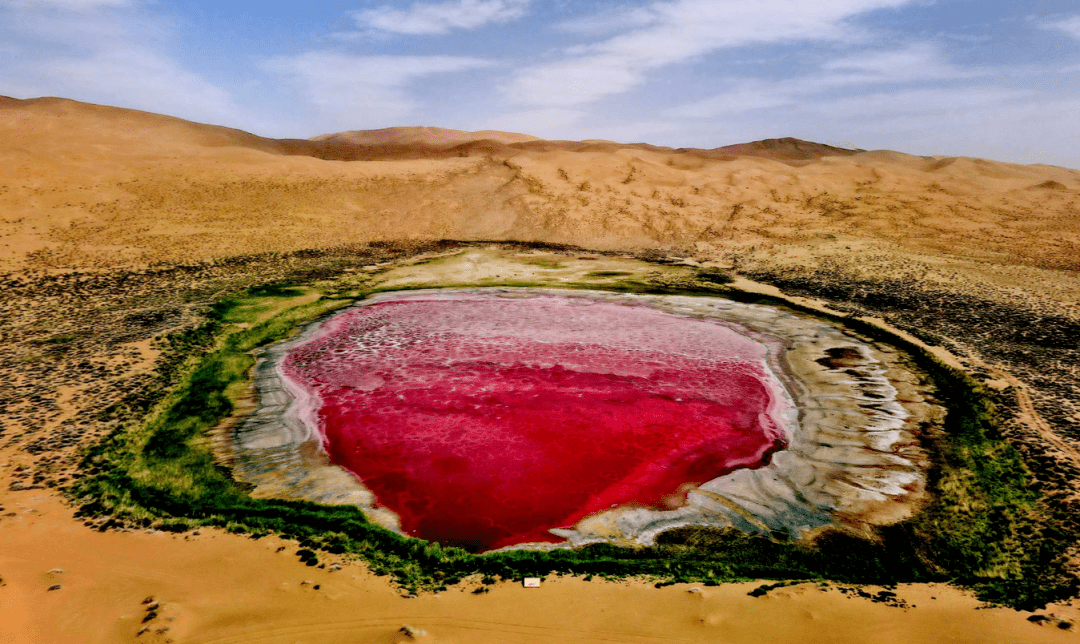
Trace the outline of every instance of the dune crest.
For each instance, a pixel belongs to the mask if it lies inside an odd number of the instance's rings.
[[[105,516],[79,516],[62,502],[63,491],[98,467],[86,448],[138,419],[183,376],[184,359],[212,350],[205,332],[225,297],[257,293],[235,327],[238,336],[298,310],[326,312],[369,288],[528,283],[670,288],[728,282],[749,298],[775,297],[804,310],[882,325],[981,382],[1002,411],[1001,434],[1020,451],[1055,523],[1032,523],[997,540],[962,542],[993,558],[977,575],[1011,580],[1022,565],[1024,591],[1063,587],[1077,569],[1074,544],[1059,536],[1080,534],[1080,405],[1080,171],[1049,166],[847,149],[784,137],[703,150],[601,141],[549,141],[503,132],[405,128],[331,134],[309,139],[277,139],[155,114],[54,98],[0,99],[0,316],[6,341],[0,359],[0,599],[0,641],[43,642],[239,641],[258,636],[268,641],[402,641],[423,627],[435,641],[539,640],[700,641],[859,641],[912,632],[925,641],[1060,641],[1080,616],[1077,604],[1059,603],[1032,615],[980,606],[970,595],[943,585],[894,586],[871,594],[845,584],[762,584],[653,588],[652,582],[602,583],[548,576],[541,591],[471,579],[442,593],[404,601],[385,581],[348,558],[317,553],[274,536],[252,541],[213,528],[195,531],[173,515],[133,531]],[[805,355],[825,376],[875,383],[850,352]],[[988,521],[984,534],[999,534],[998,505],[986,512],[980,496],[950,519]],[[851,464],[851,438],[836,431],[818,445]],[[879,409],[884,393],[868,387],[858,409]],[[1016,468],[987,467],[986,477],[1016,476]],[[865,490],[874,490],[874,472],[860,464]],[[610,526],[594,521],[578,532],[599,535]],[[911,388],[895,386],[898,401],[915,402]],[[1064,553],[1045,578],[1041,573],[1054,552]],[[313,468],[309,482],[335,482]],[[837,478],[811,476],[808,480],[831,486]],[[335,287],[312,287],[329,274]]]
[[[705,254],[782,254],[791,248],[836,252],[851,244],[874,244],[918,254],[946,254],[983,262],[1073,270],[1080,266],[1080,171],[1048,166],[1027,166],[961,157],[921,157],[890,151],[861,151],[784,138],[705,149],[675,149],[638,143],[548,141],[511,133],[411,127],[337,133],[310,139],[278,139],[149,113],[52,98],[0,101],[0,209],[0,269],[140,266],[160,262],[204,261],[237,254],[288,251],[386,239],[511,239],[587,245],[599,248],[666,248]]]

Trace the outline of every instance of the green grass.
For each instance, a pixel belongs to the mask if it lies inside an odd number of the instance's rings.
[[[520,258],[521,263],[548,269],[560,269],[565,267],[565,265],[557,260],[546,258]]]
[[[607,271],[593,271],[585,274],[585,278],[602,278],[625,277],[633,275],[631,272],[623,271],[605,270]]]
[[[685,528],[664,533],[655,547],[626,548],[604,545],[549,552],[519,551],[481,555],[397,535],[368,522],[357,508],[252,498],[214,458],[206,437],[210,429],[233,412],[237,394],[248,384],[253,350],[287,337],[298,325],[353,302],[353,298],[328,298],[293,306],[312,292],[304,286],[288,285],[258,289],[217,303],[197,328],[163,338],[159,374],[173,386],[166,396],[141,408],[136,416],[86,453],[82,476],[73,491],[82,515],[110,517],[113,525],[151,526],[176,532],[208,525],[257,536],[273,533],[298,540],[302,550],[359,555],[376,574],[390,575],[405,592],[442,589],[471,574],[508,578],[560,572],[604,577],[647,576],[662,584],[678,582],[714,583],[746,579],[827,579],[851,583],[951,581],[975,588],[986,599],[1027,609],[1077,593],[1076,580],[1063,572],[1062,557],[1076,536],[1056,532],[1018,454],[1000,435],[998,415],[987,391],[967,375],[943,364],[930,353],[870,323],[836,316],[832,320],[906,351],[913,363],[932,379],[948,412],[943,431],[923,440],[934,458],[929,480],[930,500],[915,518],[882,529],[869,541],[834,530],[809,543],[708,528]],[[664,284],[636,280],[573,283],[565,287],[648,293],[725,296],[744,301],[785,304],[773,298],[743,293],[709,280],[704,285],[698,275]],[[537,286],[516,281],[503,286]],[[266,320],[267,311],[281,311]]]

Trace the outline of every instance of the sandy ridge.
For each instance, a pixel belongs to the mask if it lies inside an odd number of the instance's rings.
[[[702,151],[617,143],[474,140],[473,136],[515,139],[515,135],[408,128],[361,134],[378,145],[349,143],[358,133],[331,135],[322,141],[282,140],[145,113],[55,99],[5,100],[0,103],[0,269],[140,266],[160,261],[205,261],[240,253],[287,251],[394,238],[516,239],[579,244],[601,248],[665,248],[704,254],[738,251],[768,257],[794,247],[827,250],[868,243],[930,255],[949,255],[1007,266],[1019,264],[1074,271],[1080,252],[1080,172],[1062,168],[1016,165],[963,157],[927,158],[893,152],[844,150],[792,139],[778,139]]]
[[[514,616],[495,638],[507,641],[586,641],[590,629],[625,638],[683,638],[689,641],[845,641],[1072,642],[1076,635],[1031,624],[1021,612],[978,609],[975,600],[950,588],[902,588],[917,609],[902,611],[811,589],[779,591],[749,603],[743,588],[710,591],[707,611],[684,589],[559,585],[548,595],[467,596],[402,600],[359,569],[353,582],[303,566],[276,545],[209,531],[190,540],[161,534],[98,532],[77,522],[44,484],[62,484],[75,444],[92,438],[77,420],[101,409],[85,401],[110,396],[154,354],[125,331],[109,336],[110,353],[78,367],[83,389],[60,395],[31,362],[63,347],[37,343],[76,328],[84,293],[73,283],[161,262],[221,272],[237,254],[282,253],[391,239],[525,239],[681,257],[720,266],[794,268],[826,285],[833,268],[950,287],[1031,312],[1068,318],[1080,300],[1080,171],[1041,165],[1023,166],[969,158],[926,158],[885,151],[830,152],[807,160],[780,145],[780,159],[716,149],[707,154],[608,142],[440,141],[441,150],[384,149],[379,160],[343,161],[319,157],[312,141],[276,140],[157,115],[55,99],[20,101],[0,97],[0,278],[19,310],[4,306],[3,327],[27,341],[4,354],[4,387],[40,396],[37,416],[10,405],[0,432],[0,507],[0,640],[20,642],[100,642],[242,640],[266,627],[264,642],[304,641],[294,629],[335,620],[342,610],[374,612],[430,624],[431,641],[477,641],[477,631],[459,630],[443,616],[451,612],[479,624],[492,612]],[[1061,434],[1063,419],[1047,422],[1032,399],[1056,400],[1029,372],[1022,381],[997,362],[988,377],[1014,385],[1025,421],[1075,466],[1078,452]],[[150,593],[162,598],[173,631],[136,637]],[[316,641],[398,641],[398,625],[381,622],[359,632],[334,631]],[[192,313],[180,306],[146,322],[157,334],[184,324]],[[31,283],[42,287],[40,299],[16,299],[15,292]],[[1076,621],[1076,606],[1057,606],[1049,611]],[[295,260],[285,256],[261,267],[268,274]],[[305,578],[324,583],[325,595],[300,584]],[[1013,329],[1006,320],[986,327],[991,334]],[[76,275],[50,292],[48,278]],[[979,366],[973,353],[962,360],[969,370]],[[12,364],[24,370],[8,379]],[[38,328],[29,316],[50,322]]]

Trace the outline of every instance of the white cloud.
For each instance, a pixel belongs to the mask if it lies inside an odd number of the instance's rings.
[[[353,129],[400,125],[400,120],[413,114],[419,105],[408,91],[408,85],[425,76],[471,70],[492,66],[490,61],[468,57],[444,56],[358,56],[326,51],[312,51],[295,56],[282,56],[269,59],[260,65],[264,70],[286,76],[299,91],[322,114],[320,121],[338,129]]]
[[[963,155],[1020,162],[1048,162],[1075,166],[1053,141],[1072,140],[1080,135],[1080,123],[1073,116],[1080,108],[1080,96],[1050,96],[1043,92],[1024,88],[990,87],[972,84],[961,87],[946,86],[876,91],[846,96],[828,92],[815,95],[794,96],[780,114],[759,110],[736,111],[717,121],[700,121],[686,129],[689,145],[703,145],[703,141],[720,144],[784,135],[790,135],[811,140],[845,142],[846,147],[897,150],[913,154],[938,155]],[[717,136],[703,136],[701,126],[717,130]]]
[[[849,36],[845,21],[859,14],[874,10],[901,7],[915,0],[819,0],[811,4],[800,0],[672,0],[650,4],[638,13],[639,28],[591,45],[567,49],[561,59],[523,69],[505,89],[508,99],[516,104],[566,106],[585,104],[608,96],[625,92],[643,83],[648,73],[666,66],[687,61],[720,49],[757,44],[843,39]]]
[[[840,75],[834,79],[843,82],[894,82],[938,80],[968,76],[979,72],[979,70],[965,70],[948,63],[944,56],[936,46],[930,43],[916,43],[900,49],[888,50],[864,50],[855,55],[827,62],[823,67],[826,71],[834,72]]]
[[[1080,39],[1080,14],[1058,21],[1045,24],[1043,28],[1062,31],[1076,39]]]
[[[940,116],[962,117],[964,113],[976,110],[985,110],[1016,103],[1028,99],[1037,98],[1033,92],[1000,88],[967,87],[959,88],[944,87],[940,88],[913,89],[890,92],[876,92],[855,96],[822,98],[806,105],[807,109],[823,112],[832,117],[866,117],[882,123],[885,119],[915,118],[916,122],[927,123]]]
[[[105,7],[126,7],[132,4],[132,0],[0,0],[0,7],[6,6],[21,9],[50,7],[60,9],[79,11],[87,11]]]
[[[745,112],[775,108],[790,105],[796,101],[795,94],[790,88],[778,87],[778,84],[752,80],[750,81],[738,81],[725,93],[670,109],[665,113],[672,118],[704,119]]]
[[[915,43],[902,48],[890,50],[864,50],[854,55],[828,61],[822,65],[820,72],[801,77],[774,80],[734,79],[729,90],[719,95],[670,109],[667,113],[671,117],[702,119],[744,112],[792,106],[825,94],[836,97],[838,90],[856,91],[858,85],[877,85],[923,83],[981,76],[1002,76],[1001,70],[963,69],[952,65],[932,43]]]
[[[556,26],[562,31],[588,36],[600,36],[630,29],[643,27],[657,22],[657,15],[648,7],[616,7],[598,13],[565,21]]]
[[[121,45],[114,48],[104,49],[85,57],[55,58],[42,60],[29,66],[38,78],[55,93],[57,87],[63,95],[78,97],[84,100],[114,104],[219,123],[235,117],[238,110],[229,93],[153,51],[142,47]]]
[[[527,69],[513,80],[508,92],[511,102],[516,104],[556,106],[568,107],[586,104],[603,96],[617,94],[627,91],[642,81],[641,75],[637,70],[617,59],[603,56],[569,59]]]
[[[477,125],[477,129],[491,129],[523,133],[544,138],[563,138],[567,131],[587,116],[586,112],[578,110],[557,108],[542,108],[534,110],[526,110],[504,114],[495,117]]]
[[[5,58],[5,65],[0,66],[0,92],[26,96],[54,95],[86,101],[147,110],[197,120],[219,123],[237,120],[240,110],[229,93],[205,78],[189,70],[161,50],[155,40],[169,32],[162,23],[139,11],[133,3],[122,0],[36,0],[32,3],[15,0],[0,0],[18,13],[8,24],[4,35],[19,53]]]
[[[356,20],[363,25],[384,31],[413,35],[430,34],[445,34],[456,29],[473,29],[491,23],[503,23],[522,17],[526,13],[530,0],[453,0],[440,3],[416,3],[405,9],[397,9],[387,5],[354,13]]]
[[[808,114],[796,117],[802,122],[812,122],[818,132],[829,131],[858,142],[861,147],[889,148],[917,154],[940,155],[963,155],[1032,163],[1054,163],[1076,166],[1076,157],[1062,150],[1056,141],[1080,138],[1080,124],[1074,116],[1080,108],[1080,96],[1050,96],[1036,91],[978,87],[956,88],[944,87],[867,95],[832,101],[819,101],[807,110],[819,113],[819,120],[810,119]]]

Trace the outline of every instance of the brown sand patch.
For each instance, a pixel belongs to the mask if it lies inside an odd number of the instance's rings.
[[[475,581],[439,594],[406,599],[358,564],[325,558],[326,564],[341,563],[341,570],[311,568],[297,561],[295,544],[271,538],[255,541],[214,531],[184,536],[155,532],[96,532],[72,520],[68,509],[38,491],[0,493],[0,504],[17,516],[0,518],[0,569],[5,585],[0,588],[0,639],[11,644],[38,643],[187,642],[205,644],[252,642],[271,644],[407,641],[399,631],[404,625],[427,632],[424,641],[441,642],[800,642],[1001,642],[1050,643],[1075,641],[1075,634],[1028,622],[1029,614],[1005,609],[985,609],[967,593],[942,585],[903,585],[894,591],[907,607],[897,608],[841,592],[837,586],[795,585],[750,598],[757,582],[709,588],[684,584],[658,589],[644,582],[610,582],[548,577],[540,589],[525,589],[514,583],[496,584],[488,594],[474,595]],[[1038,612],[1074,621],[1080,619],[1080,607],[1069,605]]]
[[[254,252],[277,252],[383,239],[509,239],[547,241],[603,248],[657,247],[691,249],[710,256],[736,248],[756,253],[805,245],[815,239],[870,243],[896,251],[957,256],[997,264],[1073,269],[1080,254],[1080,196],[1074,189],[1028,190],[1032,185],[1080,186],[1080,172],[1047,166],[1025,166],[964,158],[923,158],[898,153],[845,150],[791,139],[771,140],[708,151],[598,142],[548,142],[495,132],[465,133],[416,127],[326,136],[314,141],[280,140],[138,112],[52,99],[8,101],[0,105],[0,210],[0,265],[5,266],[131,266],[163,261],[196,261]]]

